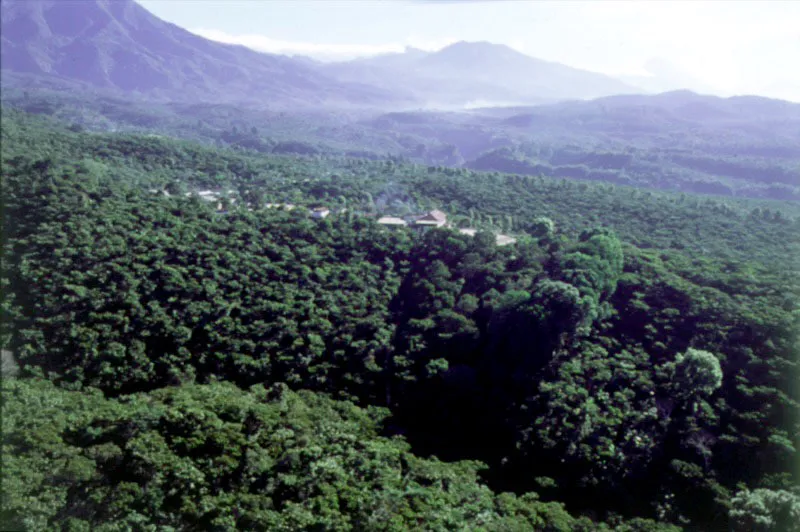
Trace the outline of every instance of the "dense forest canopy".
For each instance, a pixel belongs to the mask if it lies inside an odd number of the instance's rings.
[[[369,160],[338,152],[293,156],[132,133],[91,133],[55,120],[4,107],[2,115],[3,238],[1,346],[3,350],[3,528],[14,530],[234,530],[454,530],[796,530],[800,519],[798,448],[800,444],[800,280],[800,207],[798,203],[672,193],[609,184],[387,160]],[[442,209],[453,226],[423,230],[377,224],[381,215],[406,216]],[[317,220],[309,213],[315,207],[330,207],[331,215]],[[516,237],[514,245],[497,246],[497,233]],[[212,190],[220,201],[207,201],[198,193]]]

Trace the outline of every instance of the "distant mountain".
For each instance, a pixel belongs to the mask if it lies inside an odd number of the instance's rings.
[[[223,44],[205,39],[157,18],[132,0],[3,0],[1,5],[2,27],[0,32],[2,46],[0,59],[3,71],[21,74],[6,79],[35,83],[37,78],[46,78],[51,85],[61,79],[67,85],[83,84],[90,87],[168,100],[191,101],[234,101],[262,105],[392,104],[404,102],[399,90],[389,91],[354,83],[340,82],[324,74],[307,61],[256,52],[245,47]]]
[[[507,46],[485,42],[458,42],[434,53],[409,48],[406,52],[330,64],[325,67],[326,71],[344,81],[368,83],[384,87],[405,86],[418,98],[431,106],[466,105],[476,102],[499,105],[515,105],[567,99],[584,99],[623,93],[636,93],[642,90],[605,75],[576,69],[557,63],[540,60],[518,52]]]
[[[323,63],[306,58],[266,54],[243,47],[208,40],[157,18],[132,0],[3,0],[1,5],[0,58],[5,86],[92,90],[119,96],[166,101],[203,102],[226,102],[276,108],[372,107],[386,109],[474,107],[484,105],[528,105],[567,99],[581,99],[640,91],[613,78],[529,57],[501,44],[459,42],[434,53],[408,47],[404,52],[339,63]]]
[[[767,135],[770,126],[777,132],[788,126],[794,136],[800,116],[800,105],[786,101],[754,96],[740,96],[724,98],[699,94],[686,90],[681,90],[652,95],[616,95],[583,102],[565,102],[547,106],[536,106],[506,119],[506,125],[528,126],[548,120],[554,120],[561,124],[574,126],[576,118],[586,127],[629,124],[638,127],[662,127],[672,123],[699,128],[741,127],[752,128],[764,128]]]
[[[780,199],[800,200],[800,104],[754,96],[722,98],[697,94],[689,91],[674,91],[655,95],[618,95],[587,101],[568,101],[547,105],[507,108],[484,108],[456,113],[428,112],[387,113],[361,122],[375,131],[370,137],[389,133],[419,137],[423,144],[435,142],[454,146],[453,154],[464,159],[463,166],[474,169],[533,175],[543,175],[694,192]]]
[[[720,91],[716,88],[708,85],[663,58],[653,58],[645,63],[642,74],[634,75],[619,76],[622,81],[648,92],[660,93],[679,90],[689,90],[701,93],[714,94]]]

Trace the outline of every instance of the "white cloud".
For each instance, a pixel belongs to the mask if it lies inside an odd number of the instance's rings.
[[[407,46],[429,51],[438,50],[458,40],[449,38],[429,39],[412,35],[402,43],[368,44],[334,44],[279,40],[257,34],[244,34],[236,35],[213,29],[203,28],[190,29],[191,32],[208,39],[224,43],[242,45],[258,51],[284,55],[303,55],[324,61],[345,60],[382,54],[403,52]]]
[[[584,36],[586,42],[593,42],[599,50],[571,48],[569,56],[557,57],[561,62],[614,75],[631,74],[644,65],[649,57],[665,57],[690,76],[719,92],[749,92],[766,77],[773,81],[778,75],[793,77],[780,73],[780,69],[799,71],[788,66],[800,62],[800,53],[792,51],[791,41],[797,42],[797,23],[798,5],[790,2],[759,2],[737,1],[730,2],[668,1],[649,0],[642,2],[621,1],[564,3],[574,24],[568,27],[562,19],[560,24],[570,31],[569,37],[579,43]],[[599,39],[596,28],[603,28]]]
[[[427,51],[437,51],[459,41],[459,39],[449,37],[432,39],[412,35],[405,40],[405,45]]]

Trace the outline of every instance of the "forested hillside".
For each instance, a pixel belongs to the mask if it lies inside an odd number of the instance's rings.
[[[321,154],[298,158],[127,133],[88,133],[49,118],[2,109],[3,259],[2,271],[3,447],[1,528],[12,530],[409,530],[799,530],[798,449],[800,442],[800,307],[800,206],[795,202],[703,197],[568,180]],[[445,212],[454,226],[423,231],[377,224],[378,215],[406,215],[436,208]],[[325,219],[313,219],[308,209],[325,205],[333,213]],[[516,236],[514,245],[497,246],[494,232]],[[205,201],[197,192],[210,189],[223,196],[219,203]],[[476,228],[474,237],[456,232],[457,227]],[[297,208],[268,208],[266,204],[292,204]]]
[[[410,134],[450,143],[457,147],[467,166],[473,169],[559,177],[714,195],[761,197],[776,199],[800,199],[800,104],[755,97],[720,98],[695,94],[686,90],[654,95],[625,95],[524,108],[478,109],[469,114],[415,113],[390,113],[370,123],[376,130]]]
[[[788,200],[800,200],[800,104],[750,97],[724,99],[684,92],[647,96],[623,96],[524,108],[488,109],[454,112],[428,111],[383,113],[349,110],[297,110],[285,112],[260,108],[243,108],[220,103],[166,104],[101,97],[87,97],[85,93],[7,88],[2,93],[2,104],[28,112],[51,116],[70,123],[75,130],[135,132],[179,137],[224,147],[270,154],[329,155],[375,159],[388,158],[421,164],[608,183],[697,194]]]

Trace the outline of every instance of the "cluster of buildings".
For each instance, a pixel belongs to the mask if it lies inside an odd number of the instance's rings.
[[[318,207],[309,210],[309,214],[316,219],[323,219],[327,217],[331,214],[331,210],[326,207]],[[292,204],[268,203],[264,205],[267,208],[277,208],[282,209],[287,211],[291,211],[297,208],[297,206]]]
[[[447,222],[447,218],[446,214],[438,210],[434,210],[422,215],[413,215],[402,218],[389,216],[380,217],[377,221],[378,224],[389,226],[411,226],[423,228],[426,227],[450,227]]]
[[[439,210],[432,210],[424,214],[412,215],[403,217],[385,216],[381,217],[377,220],[378,224],[389,227],[409,227],[413,229],[422,230],[430,228],[448,228],[455,229],[462,234],[473,236],[477,233],[479,229],[469,228],[455,228],[448,222],[446,214]],[[196,195],[202,199],[211,202],[217,202],[217,212],[226,213],[221,199],[225,197],[231,205],[237,202],[235,198],[230,197],[234,192],[233,190],[223,191],[203,190],[199,191],[186,193],[187,196]],[[309,210],[309,214],[315,219],[324,219],[332,213],[328,207],[317,207]],[[517,240],[511,236],[495,233],[497,246],[513,245]],[[295,205],[282,203],[266,203],[265,208],[279,208],[289,211],[299,208]]]
[[[421,215],[414,215],[402,218],[389,216],[385,216],[378,219],[376,223],[386,226],[398,227],[399,226],[420,229],[424,229],[432,227],[442,227],[453,228],[452,224],[448,223],[446,214],[439,210],[432,210],[425,214]],[[495,233],[496,243],[499,246],[514,244],[517,240],[510,236]],[[457,232],[470,236],[474,236],[479,230],[472,228],[459,228]]]
[[[194,192],[188,192],[184,195],[189,196],[195,195],[204,200],[210,202],[216,202],[218,214],[227,212],[221,200],[225,197],[230,205],[234,205],[237,201],[235,197],[231,197],[235,191],[233,190],[222,191],[206,190],[202,190]],[[330,208],[322,207],[317,207],[309,211],[312,217],[319,219],[323,219],[331,214]],[[276,208],[291,211],[297,208],[296,205],[285,203],[265,203],[264,208]],[[252,210],[251,206],[248,210]]]

